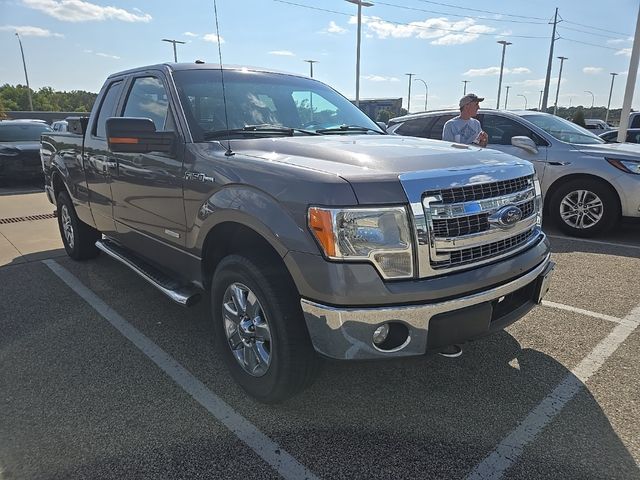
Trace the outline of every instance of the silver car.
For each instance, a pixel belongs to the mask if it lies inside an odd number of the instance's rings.
[[[545,206],[553,221],[567,234],[583,237],[593,236],[609,230],[624,216],[640,220],[640,146],[633,144],[608,144],[588,130],[561,118],[541,112],[521,111],[480,110],[477,118],[489,137],[489,147],[533,162],[543,190]],[[408,115],[389,120],[388,133],[438,139],[442,139],[442,129],[445,122],[459,114],[458,110],[428,112]]]

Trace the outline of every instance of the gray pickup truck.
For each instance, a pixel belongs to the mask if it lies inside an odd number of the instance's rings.
[[[504,328],[527,313],[547,292],[553,267],[548,241],[541,229],[541,191],[531,163],[500,152],[422,139],[388,135],[339,93],[315,79],[257,69],[199,64],[164,64],[135,69],[109,76],[88,118],[69,119],[69,132],[43,134],[41,153],[48,197],[57,207],[60,231],[67,254],[78,261],[95,257],[101,251],[123,263],[175,301],[188,307],[203,296],[210,301],[218,348],[235,380],[250,394],[262,402],[279,402],[298,392],[313,380],[320,356],[346,360],[394,358],[436,352]]]

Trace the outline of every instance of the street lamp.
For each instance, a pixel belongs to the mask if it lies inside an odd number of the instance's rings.
[[[466,89],[467,83],[470,83],[470,81],[463,80],[462,83],[464,83],[464,86],[463,95],[466,95]]]
[[[498,44],[502,44],[502,56],[500,70],[498,90],[497,101],[496,109],[499,109],[500,101],[500,97],[501,89],[503,74],[504,61],[506,48],[507,45],[511,45],[513,43],[503,40],[497,42]]]
[[[508,100],[509,89],[512,88],[509,86],[504,87],[506,88],[505,105],[504,109],[507,110]]]
[[[424,110],[427,111],[428,97],[428,86],[424,80],[416,78],[412,81],[419,81],[423,83],[425,87],[426,91],[425,102]]]
[[[541,110],[542,98],[542,97],[544,90],[540,90],[539,105],[538,109],[539,111]]]
[[[361,34],[361,11],[363,6],[368,7],[373,6],[373,3],[362,0],[346,0],[347,2],[352,3],[358,5],[357,16],[357,40],[356,63],[356,92],[355,105],[359,108],[359,89],[360,67],[360,56]]]
[[[19,42],[22,58],[27,88],[28,98],[30,111],[33,111],[33,105],[31,91],[28,78],[26,64],[24,55],[23,48],[20,37],[18,32],[14,33],[17,37]]]
[[[407,109],[407,113],[410,113],[410,104],[411,88],[411,84],[412,76],[416,74],[413,73],[406,73],[405,76],[406,74],[409,78],[408,85],[408,90]]]
[[[313,78],[313,65],[314,63],[318,63],[318,61],[314,60],[303,60],[304,62],[308,62],[310,66],[310,77]]]
[[[607,107],[606,115],[605,119],[605,123],[607,123],[609,114],[610,105],[612,94],[613,87],[615,76],[619,74],[612,72],[611,71],[610,75],[612,76],[609,97]]]
[[[554,110],[553,114],[556,115],[557,111],[557,107],[559,92],[561,80],[563,65],[564,60],[568,59],[567,57],[559,56],[560,57],[556,57],[561,61],[560,65],[558,81],[556,96],[554,106]]]
[[[523,97],[525,101],[525,105],[524,109],[527,110],[527,99],[525,95],[521,94],[517,94],[517,96],[522,97]]]
[[[585,93],[589,93],[592,97],[592,101],[591,108],[595,107],[594,106],[594,102],[595,98],[593,92],[589,91],[585,91]]]
[[[173,44],[174,60],[175,63],[177,63],[177,57],[176,44],[184,44],[187,42],[171,39],[162,39],[162,41],[166,42],[171,43]]]

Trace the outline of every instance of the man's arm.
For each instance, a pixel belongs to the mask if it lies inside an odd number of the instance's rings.
[[[449,141],[454,142],[455,140],[451,121],[446,121],[443,128],[442,139],[444,141]]]

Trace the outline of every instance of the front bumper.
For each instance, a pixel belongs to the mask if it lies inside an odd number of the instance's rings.
[[[555,265],[548,254],[541,263],[515,280],[474,294],[440,302],[424,304],[369,308],[345,308],[326,306],[302,298],[301,303],[307,325],[314,347],[320,354],[337,359],[371,359],[422,355],[429,350],[437,351],[441,347],[474,339],[503,328],[525,315],[535,304],[539,303],[548,289],[552,272]],[[372,339],[375,330],[385,322],[393,322],[399,325],[408,333],[406,340],[396,348],[385,350],[376,347]]]
[[[640,217],[640,175],[624,174],[615,179],[616,188],[618,191],[621,200],[622,216],[632,218],[636,218]]]

